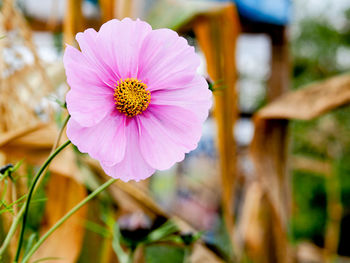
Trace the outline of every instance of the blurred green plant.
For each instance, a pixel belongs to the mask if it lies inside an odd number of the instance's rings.
[[[341,27],[336,28],[323,16],[304,19],[292,26],[293,31],[291,46],[293,62],[293,89],[299,88],[314,81],[328,78],[335,75],[344,73],[350,70],[350,9],[345,11],[346,20]],[[333,167],[332,175],[340,186],[340,200],[345,212],[344,217],[349,213],[350,203],[349,199],[350,193],[350,107],[344,107],[311,121],[293,121],[290,127],[292,138],[292,155],[318,160],[329,163]],[[323,174],[293,170],[293,191],[295,211],[292,222],[292,238],[296,241],[304,239],[311,240],[322,248],[325,244],[326,225],[330,219],[327,209],[330,192],[329,184],[333,183]],[[350,255],[350,251],[337,251],[345,255]],[[346,240],[340,240],[340,246]]]
[[[144,248],[146,263],[160,263],[164,262],[171,263],[182,263],[187,262],[191,253],[191,246],[202,236],[202,232],[192,233],[181,233],[178,227],[172,220],[169,220],[164,223],[155,229],[137,229],[133,231],[126,231],[121,230],[117,221],[114,226],[113,237],[113,248],[121,263],[128,263],[133,262],[133,256],[136,250],[140,247]],[[127,253],[122,249],[122,245],[127,248]]]

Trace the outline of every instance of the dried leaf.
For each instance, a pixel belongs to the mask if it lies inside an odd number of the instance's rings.
[[[275,238],[273,247],[279,252],[277,262],[285,262],[291,252],[287,245],[287,223],[290,213],[290,187],[288,177],[286,172],[287,166],[285,162],[287,148],[285,137],[287,133],[287,129],[288,119],[296,119],[309,120],[343,105],[350,102],[350,75],[343,75],[329,79],[325,81],[312,84],[302,89],[287,93],[266,106],[255,115],[255,134],[251,146],[251,152],[257,174],[262,185],[263,192],[266,194],[266,209],[272,209],[265,212],[271,215],[271,219],[274,223],[273,227]],[[309,162],[298,162],[302,165],[303,169],[308,168],[313,164]],[[266,230],[269,226],[263,226]],[[271,232],[267,234],[271,237]]]
[[[314,83],[296,91],[294,91],[287,93],[258,112],[256,116],[257,119],[292,119],[309,120],[350,102],[350,75],[346,74],[331,78],[325,81]]]

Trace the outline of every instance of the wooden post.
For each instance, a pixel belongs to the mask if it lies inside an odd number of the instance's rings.
[[[64,43],[70,44],[71,46],[74,42],[74,38],[76,33],[80,31],[83,23],[82,22],[83,17],[82,12],[82,0],[69,0],[67,1],[66,14],[64,20],[63,28],[64,38]]]
[[[286,162],[288,146],[287,141],[287,131],[288,121],[284,120],[267,120],[255,118],[255,136],[251,147],[255,163],[255,167],[257,175],[264,188],[265,194],[261,210],[262,218],[261,226],[264,230],[263,234],[265,242],[261,248],[260,254],[258,262],[274,262],[278,263],[291,262],[292,258],[289,249],[287,235],[288,220],[290,215],[291,201],[290,195],[291,191],[290,177],[287,172],[287,166]],[[280,26],[269,25],[265,27],[261,25],[258,29],[268,34],[271,38],[272,47],[271,70],[271,74],[268,85],[267,94],[267,99],[270,103],[275,100],[288,90],[289,80],[289,67],[288,50],[284,27]]]
[[[115,8],[116,0],[99,0],[100,5],[101,9],[102,17],[102,22],[104,23],[114,18],[115,18]]]
[[[215,104],[214,113],[217,125],[217,132],[218,136],[217,140],[220,160],[220,169],[222,188],[222,203],[224,218],[231,239],[233,232],[233,199],[236,175],[236,147],[233,136],[233,127],[238,115],[238,111],[237,94],[235,88],[237,77],[235,58],[236,42],[239,32],[239,24],[238,15],[234,5],[230,4],[227,7],[216,13],[207,16],[199,17],[194,24],[194,30],[200,46],[206,58],[208,72],[210,76],[218,85],[213,86],[218,90],[214,91]]]

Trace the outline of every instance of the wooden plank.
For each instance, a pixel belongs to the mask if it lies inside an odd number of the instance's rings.
[[[233,231],[233,200],[236,175],[236,145],[233,136],[233,127],[238,115],[238,106],[237,95],[235,87],[237,78],[237,72],[235,62],[235,57],[236,43],[239,32],[239,26],[238,15],[234,6],[230,4],[221,10],[210,15],[198,17],[194,24],[194,30],[200,46],[206,58],[208,73],[214,82],[220,82],[220,88],[214,92],[215,104],[214,113],[217,125],[217,139],[220,162],[220,171],[222,186],[222,199],[224,218],[231,238]]]
[[[99,0],[99,2],[101,10],[102,22],[104,23],[114,18],[115,18],[115,8],[116,0]]]
[[[69,0],[68,2],[67,0],[66,10],[66,14],[64,18],[63,26],[64,42],[65,43],[72,45],[75,43],[75,34],[83,29],[83,25],[82,4],[82,0]]]
[[[287,128],[288,122],[281,120],[260,120],[258,111],[255,121],[255,134],[251,146],[251,151],[257,176],[262,185],[264,195],[260,210],[264,217],[261,217],[261,227],[264,229],[263,238],[265,242],[258,253],[258,262],[291,262],[292,258],[287,238],[287,226],[290,213],[291,193],[290,178],[286,172],[287,166],[286,162],[288,145],[287,140]],[[269,102],[274,101],[287,91],[288,87],[289,74],[288,51],[284,28],[280,26],[280,30],[275,30],[266,32],[271,36],[272,46],[271,74],[267,93],[267,98]]]

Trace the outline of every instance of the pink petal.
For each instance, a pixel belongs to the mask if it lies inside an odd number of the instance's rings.
[[[86,92],[79,92],[74,90],[70,90],[66,96],[67,108],[71,116],[82,126],[89,127],[93,126],[97,124],[109,113],[116,110],[113,95],[113,93],[109,94],[104,94],[94,93],[92,89],[86,89]]]
[[[66,97],[68,111],[77,121],[81,126],[91,126],[96,124],[104,118],[108,112],[110,112],[115,108],[113,94],[113,90],[104,84],[99,75],[89,63],[84,55],[76,49],[70,46],[67,46],[64,56],[64,64],[67,77],[67,81],[71,89]]]
[[[202,131],[202,124],[196,116],[190,111],[180,107],[174,106],[166,106],[152,105],[142,115],[138,116],[140,123],[140,146],[143,157],[149,165],[156,169],[162,170],[170,168],[175,163],[184,160],[184,154],[196,148]]]
[[[200,121],[204,121],[208,116],[208,112],[212,104],[212,92],[208,89],[208,85],[205,79],[197,74],[194,79],[186,84],[182,87],[178,89],[171,89],[157,90],[152,92],[151,99],[151,105],[172,105],[182,107],[191,111],[196,114]]]
[[[68,83],[72,89],[79,89],[83,91],[88,87],[91,87],[103,90],[100,92],[110,89],[108,86],[106,86],[99,73],[99,72],[81,52],[71,46],[67,46],[65,50],[63,60]]]
[[[123,79],[131,77],[136,77],[137,75],[139,65],[138,64],[139,56],[141,56],[140,49],[144,39],[152,30],[151,26],[145,22],[138,20],[134,21],[129,18],[126,18],[121,21],[114,19],[109,21],[103,25],[98,33],[97,41],[101,47],[101,53],[103,58],[114,70],[118,76],[118,77]]]
[[[104,48],[99,41],[96,40],[98,33],[94,29],[90,28],[81,33],[81,32],[76,35],[76,39],[83,54],[86,58],[89,63],[89,67],[94,68],[98,73],[105,84],[113,89],[115,84],[118,79],[118,77],[115,72],[107,62],[105,59],[106,55],[108,57],[111,55],[104,52]]]
[[[126,120],[125,116],[114,111],[106,115],[106,116],[103,120],[96,125],[91,127],[83,127],[73,118],[70,119],[67,125],[67,135],[73,144],[77,146],[80,152],[87,153],[93,158],[108,165],[113,165],[121,161],[124,157],[126,145],[125,124]]]
[[[127,145],[125,155],[123,160],[115,165],[111,166],[101,163],[102,168],[103,168],[107,175],[111,176],[111,177],[120,179],[126,182],[130,180],[134,180],[137,181],[145,179],[150,176],[155,172],[155,169],[151,167],[147,164],[140,151],[139,144],[139,140],[137,119],[128,119],[128,123],[126,129]]]
[[[145,179],[154,173],[155,169],[168,169],[176,162],[183,160],[185,154],[196,147],[201,134],[202,124],[208,113],[208,109],[211,105],[211,94],[208,90],[205,80],[201,77],[196,77],[196,70],[199,64],[199,58],[184,38],[179,37],[174,31],[164,29],[152,31],[151,27],[146,23],[138,20],[134,21],[127,18],[121,21],[113,20],[104,24],[98,33],[93,28],[77,34],[76,38],[82,52],[68,46],[65,53],[64,60],[68,84],[72,87],[67,96],[67,106],[71,116],[67,129],[67,134],[71,141],[78,147],[81,152],[86,152],[99,161],[108,175],[125,181]],[[147,84],[151,94],[151,102],[147,110],[141,114],[132,118],[128,118],[116,110],[113,96],[115,84],[121,79],[135,77]]]
[[[188,45],[187,41],[183,37],[179,37],[177,33],[168,29],[160,29],[151,31],[144,40],[140,53],[142,54],[139,59],[139,69],[138,78],[146,83],[150,91],[173,88],[178,88],[192,80],[196,73],[196,70],[200,63],[199,57],[195,53],[194,48]]]

